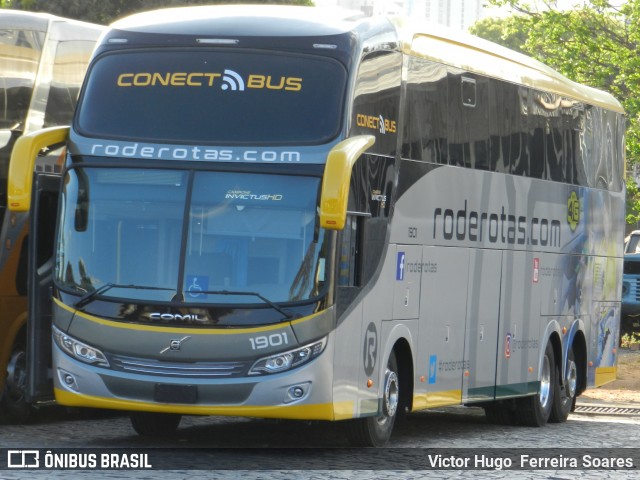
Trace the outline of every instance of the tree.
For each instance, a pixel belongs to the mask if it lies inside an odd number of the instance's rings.
[[[518,52],[528,54],[524,47],[527,40],[527,32],[521,29],[521,21],[517,18],[512,16],[504,18],[494,18],[490,17],[480,20],[469,28],[470,33],[506,47]]]
[[[638,225],[640,222],[640,190],[634,179],[628,178],[627,180],[626,219],[627,224],[632,225]]]
[[[313,5],[312,0],[0,0],[0,7],[39,12],[45,12],[69,18],[100,24],[108,24],[119,18],[138,12],[166,7],[212,4],[218,3],[231,4],[249,3],[254,4],[279,4],[302,5]]]

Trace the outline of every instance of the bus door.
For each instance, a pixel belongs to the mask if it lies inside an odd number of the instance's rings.
[[[496,371],[498,340],[498,332],[500,313],[500,301],[502,270],[502,250],[474,249],[470,252],[469,275],[469,284],[473,286],[469,291],[467,301],[467,312],[464,363],[466,373],[463,379],[463,402],[493,401],[495,395]]]
[[[28,307],[27,336],[27,398],[31,404],[53,400],[53,386],[51,368],[52,287],[53,283],[55,227],[60,181],[60,177],[56,175],[34,173],[31,202],[28,262],[28,288],[29,292]]]
[[[463,377],[468,365],[465,364],[465,334],[469,275],[470,249],[449,247],[423,247],[422,264],[421,306],[420,311],[418,372],[421,378],[416,384],[414,403],[415,409],[457,404],[461,403]]]

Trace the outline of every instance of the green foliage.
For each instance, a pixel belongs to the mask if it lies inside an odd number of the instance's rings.
[[[634,180],[629,176],[626,181],[627,191],[627,195],[626,200],[627,204],[626,213],[626,223],[632,225],[637,225],[640,221],[640,189]]]
[[[527,39],[526,31],[521,29],[521,24],[520,20],[514,17],[500,18],[494,18],[488,17],[477,22],[468,29],[470,33],[506,47],[521,53],[528,53],[523,49]]]
[[[475,27],[473,33],[511,48],[515,37],[522,51],[552,67],[573,80],[611,93],[622,103],[628,118],[626,141],[627,164],[633,165],[640,162],[640,0],[629,0],[625,2],[611,2],[604,0],[589,0],[571,10],[559,10],[554,1],[488,0],[492,5],[508,5],[518,14],[502,19],[494,19],[490,29],[481,23]],[[635,223],[640,218],[637,186],[633,183],[629,194],[633,207],[627,218]]]
[[[134,13],[166,7],[171,7],[212,4],[240,4],[244,3],[261,4],[313,5],[313,0],[0,0],[0,7],[39,12],[46,12],[61,16],[99,24],[108,24],[118,19]]]
[[[631,333],[627,333],[621,336],[620,343],[621,348],[637,349],[640,342],[640,333],[633,332]]]

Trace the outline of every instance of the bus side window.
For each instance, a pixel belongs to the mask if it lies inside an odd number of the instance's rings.
[[[346,218],[345,228],[342,230],[339,250],[338,285],[345,286],[358,287],[362,285],[362,237],[364,222],[364,217],[350,214]]]

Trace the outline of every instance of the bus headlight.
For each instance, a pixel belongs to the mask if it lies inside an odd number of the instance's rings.
[[[322,353],[326,345],[326,337],[318,341],[307,345],[294,350],[283,352],[277,354],[262,358],[255,362],[249,371],[248,375],[255,375],[279,373],[288,370],[298,367],[308,362]]]
[[[110,365],[104,354],[99,350],[75,339],[55,327],[52,327],[53,338],[56,344],[64,351],[71,356],[85,363],[102,367],[109,367]]]

